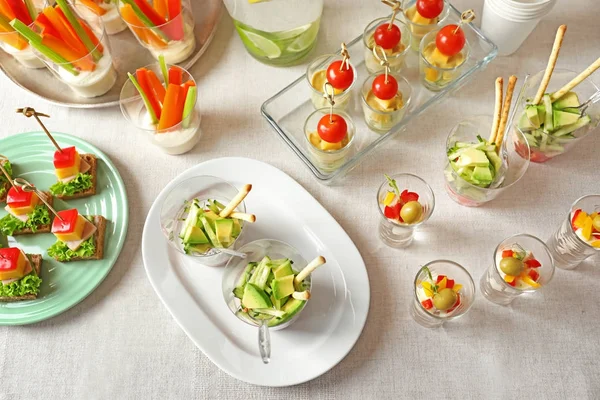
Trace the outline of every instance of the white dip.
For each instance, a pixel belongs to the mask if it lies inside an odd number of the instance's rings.
[[[32,47],[28,45],[25,49],[19,50],[9,45],[3,45],[2,49],[13,56],[20,64],[27,68],[37,69],[38,68],[43,68],[46,66],[44,62],[36,56],[32,49]]]
[[[170,131],[166,133],[155,133],[156,126],[152,124],[149,114],[146,111],[143,120],[143,129],[151,132],[151,139],[153,143],[161,148],[165,153],[174,155],[186,153],[192,149],[198,142],[201,135],[201,131],[199,128],[201,118],[199,113],[194,109],[187,128],[183,128],[183,124],[180,125],[182,128],[177,130]]]
[[[57,72],[63,82],[69,85],[74,92],[83,97],[90,98],[100,96],[109,91],[116,82],[117,74],[112,64],[112,57],[106,52],[98,62],[94,71],[79,71],[79,75],[74,75],[63,68],[59,67]]]
[[[176,64],[188,59],[195,49],[196,44],[195,37],[192,27],[186,24],[185,28],[184,39],[180,41],[172,41],[168,43],[167,47],[163,48],[148,48],[154,58],[158,59],[161,54],[163,55],[167,64]]]
[[[116,34],[128,28],[125,22],[121,17],[118,12],[117,7],[114,3],[103,3],[99,5],[108,12],[101,16],[102,21],[107,34],[110,35]]]

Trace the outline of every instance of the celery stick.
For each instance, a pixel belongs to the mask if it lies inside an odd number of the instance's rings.
[[[78,75],[79,73],[70,62],[69,62],[60,55],[50,48],[42,44],[42,40],[40,36],[19,20],[15,19],[9,24],[25,38],[28,40],[31,46],[33,47],[45,56],[66,70],[74,75]]]
[[[24,0],[27,10],[31,18],[35,21],[35,18],[36,20],[38,14],[36,9],[32,1],[33,0]]]
[[[147,110],[151,117],[153,125],[158,123],[158,119],[149,101],[147,96],[139,84],[136,78],[130,73],[128,73],[128,76],[131,81],[138,91],[144,103]]]
[[[192,112],[195,105],[197,94],[197,90],[196,86],[190,86],[188,90],[184,105],[183,116],[183,127],[188,128],[190,124],[193,117]]]
[[[88,36],[78,20],[77,16],[73,13],[65,0],[56,0],[56,2],[75,31],[78,37],[80,38],[87,49],[91,53],[93,57],[96,62],[102,58],[102,55],[96,47],[93,42]]]
[[[156,27],[156,25],[145,15],[136,3],[132,0],[122,0],[122,2],[131,6],[134,12],[141,22],[158,35],[166,42],[170,42],[170,39],[163,31]]]
[[[166,63],[164,57],[164,55],[160,54],[158,58],[159,63],[161,71],[163,76],[165,88],[168,87],[169,82],[168,75],[168,71]]]

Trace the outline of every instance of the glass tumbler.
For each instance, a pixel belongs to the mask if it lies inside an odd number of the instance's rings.
[[[3,29],[0,26],[0,49],[13,57],[20,64],[26,68],[36,69],[45,67],[46,65],[36,54],[28,43],[26,39],[21,36],[18,32],[9,27]],[[39,0],[37,1],[33,1],[33,5],[37,12],[43,10],[47,5],[46,0]],[[33,21],[28,27],[35,31],[35,25]],[[0,10],[0,17],[4,14],[0,8]]]
[[[437,18],[437,22],[432,24],[422,24],[414,22],[412,18],[416,10],[415,6],[416,4],[416,0],[404,0],[402,3],[402,8],[404,11],[405,21],[411,32],[411,47],[413,51],[419,51],[422,38],[427,34],[433,30],[436,30],[445,24],[445,22],[449,14],[449,8],[448,3],[444,0],[444,7],[441,14]]]
[[[418,202],[421,203],[423,210],[421,218],[419,222],[410,224],[403,223],[387,218],[384,212],[385,208],[384,201],[387,193],[390,188],[387,180],[380,185],[377,194],[377,205],[380,212],[379,235],[382,241],[387,245],[394,248],[406,247],[412,243],[415,231],[420,227],[428,220],[433,212],[435,205],[435,199],[434,194],[430,186],[422,179],[415,175],[407,173],[403,173],[392,176],[401,192],[406,189],[410,192],[416,192],[419,196]]]
[[[309,64],[307,68],[306,75],[307,82],[311,90],[311,101],[315,109],[319,109],[329,107],[329,101],[324,97],[323,86],[326,81],[326,73],[327,69],[331,63],[343,60],[342,56],[338,54],[329,54],[318,57]],[[343,91],[335,88],[335,103],[334,108],[344,110],[347,108],[352,96],[352,90],[357,78],[357,72],[350,61],[350,66],[353,70],[354,74],[354,79],[351,85]]]
[[[197,97],[194,100],[194,105],[190,114],[184,117],[181,122],[169,128],[158,130],[157,126],[153,125],[150,115],[138,91],[129,78],[125,83],[120,94],[120,106],[123,116],[145,134],[150,140],[155,145],[168,154],[174,155],[186,153],[194,148],[199,141],[202,133],[200,128],[201,118]],[[155,63],[147,66],[145,68],[154,72],[161,84],[165,84],[159,63]],[[186,70],[180,67],[176,66],[182,70],[182,82],[192,81],[195,87],[196,83],[192,75]]]
[[[405,59],[411,45],[411,34],[408,26],[397,18],[394,18],[394,24],[400,29],[401,35],[400,43],[393,49],[385,51],[391,72],[398,72],[405,66]],[[373,53],[373,48],[375,44],[374,35],[375,30],[381,25],[389,24],[391,18],[386,17],[373,20],[365,29],[363,36],[365,65],[369,73],[383,72],[384,68],[376,58]]]
[[[355,126],[350,115],[340,110],[334,109],[334,113],[343,117],[346,122],[348,131],[346,138],[342,141],[343,147],[336,150],[323,150],[314,146],[310,139],[311,135],[317,132],[317,127],[319,122],[322,117],[329,115],[331,109],[327,108],[317,110],[310,114],[305,123],[304,130],[304,134],[308,150],[315,164],[321,169],[328,172],[336,170],[344,163],[347,158],[348,154],[354,146],[355,138]]]
[[[367,78],[364,83],[361,90],[361,103],[366,123],[370,129],[378,133],[386,133],[402,120],[410,104],[412,92],[412,87],[406,78],[396,74],[389,74],[398,81],[398,90],[402,96],[403,106],[397,110],[387,111],[383,111],[375,107],[371,104],[373,95],[372,90],[372,85],[375,78],[382,73],[375,73]]]
[[[187,212],[187,204],[197,198],[201,205],[208,200],[216,200],[226,205],[238,194],[238,190],[231,184],[219,178],[211,176],[196,176],[182,181],[174,185],[162,205],[160,215],[161,230],[170,246],[178,252],[195,262],[208,266],[219,266],[228,261],[231,256],[214,248],[203,254],[195,253],[186,253],[180,236],[184,227],[184,223]],[[245,231],[245,224],[242,223],[239,235],[229,248],[234,249],[241,245],[241,239]],[[245,214],[246,207],[243,201],[235,210]]]
[[[429,33],[422,38],[419,54],[419,70],[420,80],[423,86],[428,89],[435,92],[443,90],[448,85],[461,76],[462,70],[467,63],[469,57],[470,49],[468,41],[466,42],[464,47],[459,54],[462,55],[463,61],[459,64],[453,67],[442,67],[435,65],[428,60],[425,55],[428,47],[435,46],[438,29]],[[452,57],[458,57],[456,55]]]
[[[121,17],[118,10],[118,6],[116,1],[112,0],[67,0],[73,4],[81,4],[90,7],[94,13],[96,15],[100,17],[104,25],[107,35],[113,35],[119,33],[127,29],[127,24]]]
[[[560,129],[554,132],[546,133],[541,130],[528,127],[525,111],[527,104],[531,102],[539,87],[545,71],[540,71],[526,81],[516,104],[516,111],[512,129],[518,130],[524,134],[527,139],[531,153],[531,162],[541,163],[566,152],[577,142],[599,126],[600,122],[600,101],[588,106],[586,113],[591,120],[588,124],[567,134],[561,134]],[[546,92],[551,93],[558,90],[578,75],[576,72],[564,69],[555,68]],[[580,103],[584,102],[600,89],[589,77],[572,90],[578,95]]]
[[[446,322],[460,317],[468,312],[474,301],[475,297],[475,286],[472,278],[469,272],[462,266],[455,262],[447,260],[437,260],[429,263],[424,266],[430,271],[433,282],[436,282],[439,275],[443,275],[450,279],[454,280],[456,285],[461,283],[462,287],[458,292],[460,304],[450,312],[440,312],[439,310],[427,309],[423,306],[422,302],[425,298],[422,283],[430,280],[425,268],[421,268],[415,277],[414,284],[414,297],[409,309],[410,313],[414,321],[427,328],[437,328],[441,326]]]
[[[179,15],[168,18],[165,23],[150,27],[141,22],[131,6],[121,0],[119,0],[119,13],[141,45],[149,51],[156,60],[161,55],[163,55],[166,63],[173,64],[179,63],[187,59],[193,54],[196,47],[196,40],[194,32],[194,20],[190,0],[181,0],[181,9]],[[147,0],[148,4],[156,9],[154,0]],[[166,16],[161,15],[162,19]]]
[[[594,247],[577,235],[575,227],[572,224],[576,211],[581,210],[590,214],[594,212],[600,212],[600,194],[584,196],[575,201],[571,207],[569,213],[566,218],[558,229],[546,243],[554,259],[556,267],[563,269],[574,269],[583,261],[592,255],[600,253],[600,247]]]
[[[492,264],[481,277],[480,284],[480,289],[483,295],[491,302],[502,305],[508,305],[517,297],[525,293],[531,293],[539,290],[550,282],[553,276],[555,268],[552,256],[547,246],[539,238],[526,234],[517,234],[506,239],[501,242],[494,251]],[[539,274],[538,282],[542,287],[522,289],[512,286],[506,282],[500,272],[499,264],[504,250],[511,250],[518,246],[532,253],[535,258],[541,263],[540,267],[535,269]]]
[[[519,181],[525,173],[529,165],[529,157],[527,141],[521,132],[509,129],[506,133],[502,146],[500,154],[502,161],[502,166],[495,179],[489,187],[485,188],[471,184],[466,180],[452,167],[447,157],[448,150],[454,146],[456,142],[475,142],[478,135],[488,138],[493,121],[491,116],[475,116],[462,121],[451,130],[446,143],[446,166],[444,171],[446,182],[446,190],[451,199],[462,206],[477,207],[496,198],[505,190]],[[525,149],[523,152],[518,149]]]

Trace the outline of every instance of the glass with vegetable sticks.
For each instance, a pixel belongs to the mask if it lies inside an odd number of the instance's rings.
[[[45,67],[44,63],[33,51],[26,38],[13,28],[10,22],[16,18],[31,29],[34,30],[34,23],[39,13],[46,7],[47,1],[17,0],[9,3],[4,1],[0,7],[0,49],[10,55],[24,67],[36,69]]]
[[[81,4],[87,7],[97,16],[101,19],[104,25],[106,33],[109,35],[113,35],[121,32],[127,28],[127,25],[120,15],[117,6],[117,0],[69,0],[73,5]]]

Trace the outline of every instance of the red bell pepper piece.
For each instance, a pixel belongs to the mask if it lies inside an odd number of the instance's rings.
[[[151,22],[156,26],[160,26],[166,23],[166,20],[157,13],[147,1],[143,0],[134,0],[135,3]]]
[[[444,275],[438,275],[437,277],[436,284],[440,283],[445,277],[446,279],[446,276]]]
[[[446,288],[452,289],[454,287],[455,283],[456,282],[452,279],[447,279]]]
[[[46,15],[42,13],[40,13],[37,18],[36,17],[35,23],[42,31],[42,35],[48,34],[57,37],[55,38],[60,38],[60,35],[58,31],[52,24]]]
[[[83,43],[75,33],[72,27],[59,8],[48,7],[42,12],[48,19],[54,28],[59,34],[61,39],[67,43],[72,48],[82,54],[86,54],[89,52]]]
[[[409,190],[405,190],[401,193],[400,197],[402,202],[405,203],[409,202],[410,201],[418,201],[419,197],[418,193],[412,192],[407,191]]]
[[[16,19],[20,20],[22,22],[26,25],[30,25],[33,21],[27,9],[23,0],[6,0],[6,4],[10,7]]]
[[[529,268],[537,268],[541,266],[541,264],[538,260],[534,259],[531,259],[524,262]]]
[[[537,279],[538,281],[540,275],[539,274],[536,269],[530,269],[528,273],[528,276],[533,280],[537,282]]]
[[[503,250],[502,253],[502,258],[504,258],[513,257],[514,253],[512,250]]]
[[[58,214],[62,219],[55,217],[53,221],[52,228],[52,233],[62,233],[64,234],[73,232],[75,228],[79,213],[78,213],[77,209],[70,209],[68,210],[59,211]]]
[[[148,74],[148,70],[144,68],[140,68],[136,70],[136,77],[150,104],[156,116],[156,117],[160,119],[161,113],[161,107],[158,99],[156,96],[149,79]]]
[[[7,205],[11,208],[18,208],[25,207],[29,206],[32,202],[33,194],[32,192],[27,192],[22,189],[18,187],[11,187],[8,192],[6,201]]]
[[[168,72],[169,84],[172,84],[181,85],[183,77],[183,70],[180,68],[176,66],[171,66]]]
[[[387,218],[397,220],[400,218],[400,212],[401,206],[398,204],[395,205],[390,207],[391,206],[386,206],[384,210],[384,214]]]
[[[7,0],[0,0],[0,14],[4,15],[9,21],[15,19],[16,17],[13,11],[7,2]]]
[[[433,303],[431,299],[428,299],[421,302],[422,306],[427,310],[432,309],[433,307]]]
[[[183,40],[184,36],[184,22],[182,13],[182,9],[181,0],[167,0],[167,3],[169,20],[168,24],[164,27],[163,31],[173,40]]]
[[[574,223],[577,217],[581,212],[582,211],[581,209],[577,209],[574,213],[571,221],[571,225],[574,231],[578,230],[577,229]]]
[[[53,160],[54,166],[56,169],[72,167],[75,163],[76,154],[77,152],[75,146],[69,146],[71,147],[62,148],[62,151],[55,151]]]
[[[505,282],[509,285],[513,287],[517,286],[516,285],[517,279],[516,277],[512,282]]]

